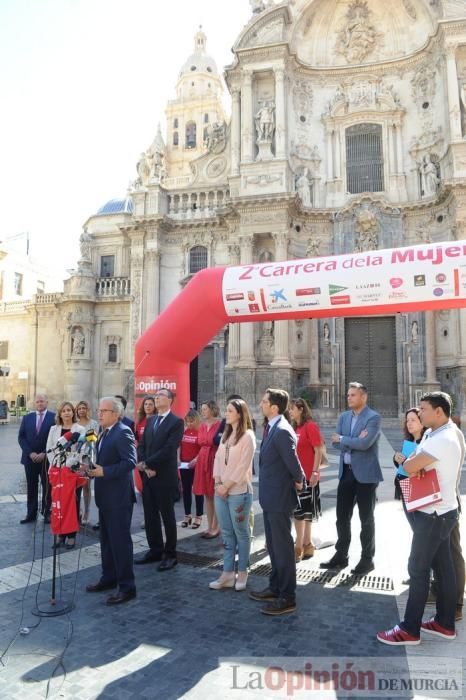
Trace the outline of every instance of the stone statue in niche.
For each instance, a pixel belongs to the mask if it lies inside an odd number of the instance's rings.
[[[323,336],[324,344],[329,345],[330,343],[330,328],[328,324],[329,323],[324,323],[323,330]]]
[[[273,102],[267,102],[262,104],[262,105],[255,116],[255,125],[257,138],[257,142],[267,142],[271,143],[272,141],[275,129],[275,106]]]
[[[301,201],[303,207],[308,208],[312,207],[311,187],[311,183],[309,179],[309,172],[308,168],[305,168],[302,174],[297,177],[296,184],[296,189]]]
[[[346,15],[346,24],[340,32],[337,38],[336,51],[344,56],[349,63],[360,63],[369,55],[373,52],[381,38],[372,23],[370,17],[370,12],[366,0],[354,0],[351,4]]]
[[[309,258],[315,257],[319,257],[320,253],[320,243],[319,239],[311,238],[308,243],[308,245],[306,251],[306,257]]]
[[[379,225],[376,217],[374,213],[366,209],[364,209],[358,213],[356,220],[356,229],[355,252],[361,252],[373,250],[377,250],[379,245],[379,239],[378,235],[379,231]]]
[[[417,344],[418,342],[419,330],[418,323],[416,320],[412,322],[411,329],[411,341],[413,344]]]
[[[421,197],[429,197],[434,196],[437,192],[440,182],[438,175],[436,164],[432,160],[430,155],[425,154],[419,167],[420,171],[421,187]]]
[[[462,131],[462,135],[466,138],[466,85],[464,82],[461,86],[460,93],[461,120]]]
[[[73,331],[71,338],[71,354],[75,356],[81,356],[84,354],[85,346],[85,337],[80,328],[76,327]]]

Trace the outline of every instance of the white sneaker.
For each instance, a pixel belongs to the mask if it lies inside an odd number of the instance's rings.
[[[235,588],[235,575],[227,577],[223,575],[216,580],[209,583],[209,588],[213,590],[219,590],[223,588]]]

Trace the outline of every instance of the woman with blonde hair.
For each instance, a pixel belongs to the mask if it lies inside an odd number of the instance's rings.
[[[320,467],[323,450],[323,438],[319,428],[313,420],[309,404],[302,398],[291,399],[289,411],[292,425],[298,438],[297,449],[297,454],[305,474],[307,486],[299,494],[300,506],[294,511],[294,521],[296,533],[295,552],[295,558],[297,562],[311,558],[314,554],[315,549],[311,537],[311,523],[319,518],[321,511],[319,482],[320,478]]]
[[[227,406],[225,414],[226,423],[222,439],[215,457],[213,474],[215,481],[215,508],[221,529],[224,547],[224,562],[222,576],[209,584],[210,589],[234,588],[238,591],[245,590],[248,576],[247,569],[250,555],[251,533],[249,518],[253,500],[252,475],[252,466],[256,445],[256,441],[252,426],[251,416],[247,404],[241,399],[232,399]],[[238,551],[238,576],[235,578],[235,552]]]
[[[85,400],[81,400],[76,404],[75,411],[77,424],[83,427],[85,431],[92,430],[97,434],[99,433],[99,423],[91,417],[91,407],[89,402]],[[87,525],[89,522],[89,518],[91,498],[91,488],[90,481],[88,481],[82,490],[84,505],[84,511],[80,518],[82,525]]]
[[[50,463],[52,467],[60,463],[60,455],[58,451],[48,453],[55,448],[60,438],[67,432],[85,434],[85,428],[77,423],[75,409],[72,403],[68,401],[63,401],[59,406],[56,413],[56,425],[51,427],[48,435],[46,449],[47,453],[51,454]],[[60,535],[57,541],[57,547],[66,543],[66,549],[73,549],[75,546],[76,531]],[[76,504],[78,520],[79,520],[79,505],[80,489],[76,490]]]

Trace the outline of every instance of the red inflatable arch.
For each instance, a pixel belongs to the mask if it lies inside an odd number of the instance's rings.
[[[309,259],[206,269],[196,274],[190,282],[137,341],[135,353],[135,400],[164,386],[176,391],[176,411],[182,415],[189,407],[189,364],[226,323],[339,316],[372,315],[466,307],[466,240]]]

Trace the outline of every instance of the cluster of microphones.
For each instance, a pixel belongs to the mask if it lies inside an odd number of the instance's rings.
[[[87,468],[92,469],[95,463],[95,459],[96,443],[99,437],[93,429],[89,429],[85,434],[68,431],[58,440],[56,446],[48,450],[48,453],[57,452],[63,456],[72,453],[72,459],[66,461],[68,467],[76,471],[80,469],[83,463]]]

